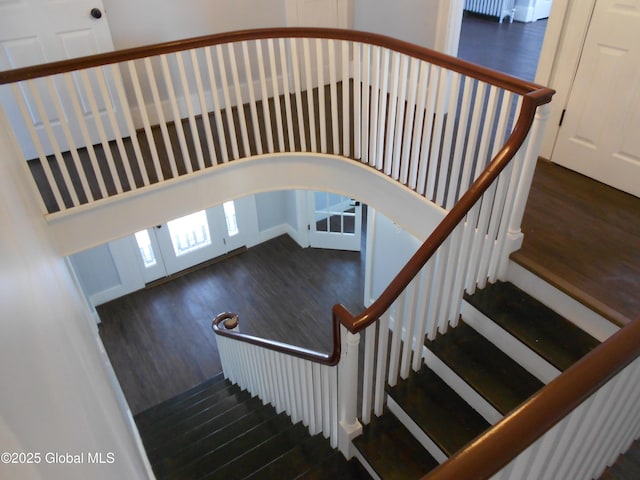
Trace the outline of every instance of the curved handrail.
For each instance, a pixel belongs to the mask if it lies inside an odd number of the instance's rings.
[[[546,94],[536,92],[536,98],[525,96],[516,125],[507,142],[466,192],[449,212],[432,233],[418,249],[378,298],[367,308],[357,315],[353,315],[344,305],[338,304],[333,307],[333,314],[351,333],[356,333],[366,328],[377,320],[393,303],[419,272],[494,181],[511,160],[522,144],[533,122],[537,106],[546,102]]]
[[[585,400],[640,355],[640,317],[619,331],[586,355],[486,432],[423,478],[428,480],[463,479],[473,478],[481,479],[488,478],[496,473]]]
[[[546,87],[480,66],[457,58],[384,35],[361,31],[329,28],[304,28],[286,27],[243,30],[210,35],[120,50],[4,71],[0,71],[0,85],[10,83],[110,64],[208,46],[252,40],[293,37],[344,40],[385,47],[478,79],[521,95],[534,94],[540,97],[540,104],[549,102],[554,92]]]
[[[339,362],[341,353],[340,328],[339,323],[334,320],[332,326],[333,350],[329,353],[323,353],[293,345],[283,343],[276,341],[244,334],[219,325],[229,319],[238,320],[237,314],[227,312],[223,312],[216,316],[212,323],[212,329],[218,335],[258,346],[296,357],[317,363],[330,366],[335,366]]]

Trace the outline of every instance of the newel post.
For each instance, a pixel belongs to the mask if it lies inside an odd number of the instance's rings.
[[[538,107],[528,135],[519,152],[515,155],[524,155],[523,164],[511,214],[505,249],[502,256],[499,267],[498,277],[504,280],[508,264],[508,259],[510,254],[518,249],[522,246],[523,236],[521,229],[521,225],[531,186],[540,150],[542,138],[549,113],[549,105],[545,104]]]
[[[338,391],[339,413],[339,426],[338,447],[345,457],[349,460],[352,456],[351,447],[351,440],[362,433],[362,426],[358,420],[357,415],[358,358],[358,350],[360,338],[360,333],[354,334],[348,331],[345,327],[341,326],[342,334],[342,349],[340,361],[338,365]]]

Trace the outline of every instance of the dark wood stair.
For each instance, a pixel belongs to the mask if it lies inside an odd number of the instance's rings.
[[[587,333],[517,287],[511,283],[498,281],[471,295],[465,295],[465,300],[475,308],[562,372],[583,356],[597,346],[600,342]]]
[[[341,454],[330,447],[328,440],[319,435],[311,436],[306,427],[299,423],[294,425],[285,413],[278,414],[272,406],[265,406],[256,398],[232,385],[219,375],[169,400],[138,414],[135,419],[156,478],[161,479],[238,479],[351,478],[371,478],[356,460],[348,461]]]
[[[382,480],[398,478],[418,479],[437,465],[431,454],[438,458],[450,457],[490,427],[490,423],[449,386],[446,380],[424,365],[419,372],[410,372],[409,377],[386,389],[388,400],[394,401],[383,415],[364,427],[362,435],[354,440],[354,446]],[[561,370],[567,368],[597,345],[598,341],[510,283],[498,282],[465,297],[466,301],[533,351]],[[525,401],[544,386],[542,382],[461,319],[457,327],[437,336],[433,341],[425,341],[425,346],[458,377],[462,379],[501,414],[505,415]],[[391,409],[398,413],[402,421],[395,417]]]

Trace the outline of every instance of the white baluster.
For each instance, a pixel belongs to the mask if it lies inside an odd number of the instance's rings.
[[[317,38],[315,42],[316,54],[316,68],[318,95],[318,104],[320,139],[320,152],[327,153],[327,135],[326,126],[327,128],[326,112],[327,108],[325,98],[324,66],[323,49],[323,40]]]
[[[229,132],[229,139],[231,144],[233,160],[239,158],[239,153],[238,138],[233,117],[233,113],[226,67],[226,64],[221,44],[216,46],[217,67],[220,72],[221,83],[223,92],[226,124]],[[217,92],[216,76],[213,67],[210,49],[207,47],[207,65],[209,73],[209,77],[212,84],[212,91]],[[223,148],[223,161],[227,162],[227,148]],[[218,132],[224,132],[222,125],[217,123]],[[221,115],[216,117],[216,121],[221,122]],[[217,93],[214,93],[214,103],[218,97]]]
[[[461,75],[456,72],[447,71],[447,84],[450,85],[449,92],[449,101],[446,112],[445,136],[443,140],[443,150],[441,158],[445,163],[446,167],[445,171],[450,174],[454,161],[452,157],[454,137],[454,133],[456,128],[460,83]],[[447,198],[453,194],[447,190],[447,175],[441,175],[439,179],[439,183],[437,191],[436,203],[446,209],[446,204],[445,193]]]
[[[267,151],[272,154],[274,150],[273,128],[269,104],[269,94],[267,88],[267,82],[264,61],[263,48],[262,41],[256,41],[255,45],[257,53],[258,65],[261,89],[261,96],[262,110],[265,129],[264,135],[265,134],[267,142]],[[274,108],[279,108],[279,97],[273,96]],[[271,78],[271,82],[275,85],[277,85],[277,76]]]
[[[291,92],[289,80],[288,60],[289,56],[286,49],[285,39],[280,38],[279,41],[279,50],[281,65],[283,84],[283,92],[285,104],[285,109],[287,125],[288,139],[288,145],[289,143],[288,151],[296,151],[293,123],[293,115],[291,103]],[[286,149],[283,144],[282,149]]]
[[[190,52],[190,56],[193,73],[195,79],[202,122],[204,127],[206,143],[210,160],[213,167],[217,164],[216,152],[213,141],[213,133],[211,127],[210,117],[203,85],[202,78],[197,51],[193,48]]]
[[[335,44],[334,40],[328,40],[329,72],[330,102],[331,115],[332,153],[336,155],[340,154],[340,150],[339,123],[337,91],[337,87],[336,70],[337,66],[335,50]],[[343,85],[343,95],[344,93],[344,89],[349,87]],[[348,117],[343,120],[347,121]]]
[[[421,63],[418,59],[409,58],[409,80],[407,88],[408,92],[407,102],[407,106],[405,110],[405,120],[404,136],[401,141],[401,145],[397,147],[401,149],[401,156],[399,160],[400,168],[398,180],[402,183],[407,185],[409,181],[409,168],[412,138],[414,133],[413,128],[416,121],[416,105],[418,92],[420,88],[419,81],[419,75]]]
[[[257,112],[257,104],[255,95],[251,61],[249,57],[248,44],[246,41],[241,42],[246,77],[246,83],[249,94],[249,106],[251,118],[251,125],[253,132],[253,136],[255,144],[257,150],[257,154],[262,154],[263,152],[262,142],[259,122]],[[238,108],[242,108],[242,104],[238,102]],[[257,56],[261,56],[261,52],[257,52]]]
[[[350,117],[350,110],[352,102],[353,104],[353,111],[357,113],[361,107],[358,103],[359,99],[355,99],[355,93],[356,85],[354,81],[353,85],[354,93],[353,101],[351,98],[351,90],[352,86],[350,74],[350,48],[353,44],[346,41],[342,41],[342,109],[342,154],[347,157],[351,155],[351,148],[350,150],[352,121]],[[358,131],[356,126],[354,133]],[[337,125],[336,127],[336,135],[337,133]]]
[[[393,139],[396,134],[397,122],[397,116],[398,94],[400,79],[400,54],[393,51],[391,61],[390,82],[388,106],[385,124],[386,134],[385,149],[383,155],[384,173],[391,177],[393,169],[394,149],[395,144]]]
[[[378,341],[376,365],[376,376],[374,388],[374,412],[376,416],[382,415],[385,403],[385,382],[387,363],[388,342],[389,330],[389,312],[387,311],[382,315],[378,321]]]
[[[428,82],[426,102],[425,118],[422,131],[419,164],[418,171],[418,181],[416,191],[422,195],[426,195],[427,185],[430,180],[429,176],[433,173],[433,166],[430,170],[429,164],[435,162],[435,159],[430,159],[429,154],[431,151],[431,144],[437,133],[433,131],[434,119],[436,112],[436,107],[438,88],[440,77],[441,68],[437,66],[431,65]]]
[[[187,110],[187,116],[191,132],[192,147],[195,149],[198,168],[198,170],[204,169],[204,162],[203,153],[194,112],[193,101],[188,82],[183,58],[184,52],[178,52],[174,55],[177,61],[178,71],[181,83],[184,100]],[[207,115],[207,110],[206,106],[201,111],[203,120],[208,120]],[[193,74],[189,77],[193,78]]]
[[[244,157],[249,157],[251,154],[247,124],[244,108],[244,103],[242,99],[241,85],[239,80],[239,76],[235,51],[234,44],[227,44],[227,51],[230,63],[230,68],[236,100],[236,108],[238,113],[240,128],[240,132],[244,153]],[[226,109],[231,109],[231,104],[227,103]]]
[[[339,400],[340,404],[339,420],[341,429],[338,440],[339,449],[347,459],[351,458],[352,453],[350,452],[351,440],[357,436],[362,432],[362,427],[357,418],[358,350],[360,335],[350,333],[343,327],[341,327],[343,338],[343,348],[341,354],[340,364],[338,368],[339,382],[338,390],[340,394]]]
[[[307,38],[303,38],[303,46],[305,70],[306,96],[307,100],[307,117],[309,121],[310,137],[310,144],[311,152],[318,152],[316,135],[317,135],[316,129],[315,110],[314,104],[315,104],[313,96],[314,85],[311,66],[311,56],[310,52],[309,41]],[[324,106],[319,104],[319,109],[322,110]],[[302,127],[303,129],[304,124],[303,122]]]
[[[292,70],[297,114],[299,135],[301,148],[301,151],[306,152],[307,150],[307,144],[303,108],[301,78],[302,71],[299,65],[299,56],[297,48],[297,39],[290,39],[291,50]],[[309,120],[316,122],[313,118]],[[290,142],[294,143],[293,138]]]
[[[421,159],[420,152],[420,148],[422,141],[422,132],[424,132],[425,112],[427,105],[427,93],[429,85],[429,80],[433,66],[424,61],[420,61],[420,68],[418,84],[418,93],[415,116],[416,118],[415,124],[412,129],[411,153],[408,178],[408,187],[417,191],[419,182],[419,174]]]
[[[271,78],[273,93],[273,99],[276,118],[276,127],[278,143],[277,146],[277,151],[284,151],[285,149],[283,123],[280,98],[279,80],[279,76],[276,65],[274,41],[273,39],[268,39],[267,43]],[[284,97],[286,102],[288,98],[288,87],[287,86]],[[284,72],[282,76],[284,81],[285,76]]]
[[[374,368],[376,329],[379,322],[375,322],[367,328],[365,332],[365,340],[364,361],[362,386],[362,411],[361,416],[362,420],[365,425],[370,423],[371,413],[373,406],[373,390]]]
[[[162,69],[164,82],[166,87],[168,97],[173,117],[174,125],[176,132],[184,166],[188,174],[193,172],[193,168],[190,157],[180,113],[177,102],[176,93],[173,83],[167,55],[161,55],[160,58]]]
[[[378,122],[378,116],[379,104],[381,99],[380,86],[380,77],[381,73],[380,64],[380,55],[381,51],[380,47],[370,46],[372,59],[370,72],[371,80],[371,97],[369,113],[369,141],[368,164],[374,166],[377,164]]]
[[[376,138],[377,144],[375,149],[376,167],[378,170],[382,170],[384,166],[385,158],[384,158],[385,122],[387,114],[388,103],[388,95],[389,79],[390,75],[389,71],[390,51],[385,48],[382,51],[382,65],[379,73],[382,77],[380,87],[380,96],[378,106],[378,113]]]
[[[356,93],[356,98],[354,104],[355,120],[354,126],[355,130],[355,138],[360,140],[355,142],[355,147],[354,156],[361,159],[362,163],[368,163],[369,153],[368,147],[369,141],[370,96],[371,95],[370,76],[370,45],[358,44],[355,49],[354,58],[354,66],[356,74],[354,81],[354,90]],[[361,109],[355,110],[355,109],[359,103]],[[358,74],[360,74],[360,78],[358,80]],[[359,125],[359,129],[355,127]]]
[[[150,87],[157,118],[161,131],[164,147],[164,151],[168,158],[173,179],[178,176],[177,165],[173,151],[171,139],[168,130],[163,107],[159,94],[157,82],[151,61],[149,57],[144,58],[145,73]],[[153,143],[153,138],[149,136],[148,141]]]

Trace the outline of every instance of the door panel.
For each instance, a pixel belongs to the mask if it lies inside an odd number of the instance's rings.
[[[99,53],[113,50],[113,45],[102,0],[16,0],[11,2],[0,2],[0,70],[6,70]],[[62,151],[69,149],[69,143],[60,126],[60,109],[63,116],[70,118],[75,106],[66,91],[64,78],[57,77],[52,85],[44,79],[36,80],[34,92],[22,85],[19,89],[27,108],[29,119],[41,140],[45,155],[51,153],[54,149],[43,130],[41,118],[46,115],[52,121],[55,140]],[[71,95],[76,95],[93,143],[99,143],[99,137],[90,98],[95,97],[95,110],[103,123],[108,141],[116,135],[106,116],[105,104],[117,105],[114,84],[121,79],[110,70],[99,76],[94,70],[86,80],[77,73],[72,74],[74,90]],[[1,86],[0,91],[0,103],[12,122],[17,125],[23,125],[19,104],[14,100],[10,86]],[[37,156],[26,126],[18,130],[18,140],[26,158],[33,158]],[[74,145],[79,147],[85,144],[77,124],[70,126]],[[116,114],[116,120],[121,131],[125,133],[126,125],[122,116]],[[98,8],[103,14],[98,20],[89,14],[93,8]]]
[[[309,241],[311,247],[344,250],[360,251],[361,245],[361,230],[362,220],[360,203],[348,197],[326,192],[308,192],[309,222]]]
[[[637,134],[640,124],[640,46],[637,33],[640,29],[640,0],[598,0],[588,31],[563,121],[551,159],[555,162],[619,189],[640,197],[640,142]]]

